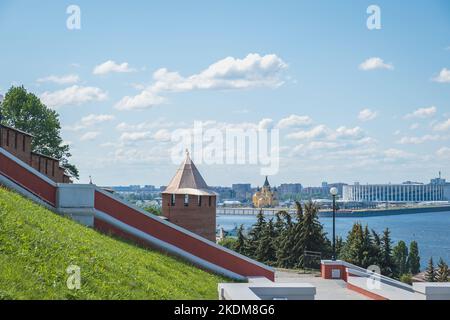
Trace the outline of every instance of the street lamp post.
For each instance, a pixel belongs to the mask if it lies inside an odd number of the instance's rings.
[[[333,198],[333,228],[332,237],[333,235],[332,248],[333,252],[332,256],[332,260],[335,261],[336,261],[336,241],[335,228],[336,210],[336,196],[338,193],[338,192],[337,188],[334,187],[330,189],[330,192]]]

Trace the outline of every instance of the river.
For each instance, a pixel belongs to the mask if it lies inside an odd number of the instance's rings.
[[[435,213],[420,213],[404,215],[381,216],[375,217],[340,218],[336,219],[336,234],[345,238],[355,222],[360,221],[365,227],[366,223],[370,228],[380,233],[386,228],[390,229],[393,242],[404,240],[408,246],[410,242],[414,240],[418,242],[421,259],[421,269],[426,268],[429,258],[433,257],[436,265],[441,256],[448,263],[450,263],[450,212],[437,212]],[[247,228],[254,224],[256,220],[256,216],[242,215],[218,215],[217,220],[218,228],[223,227],[225,231],[230,230],[242,224]],[[331,236],[332,230],[332,218],[322,217],[319,220],[324,226],[326,232]],[[267,217],[272,218],[273,216]]]

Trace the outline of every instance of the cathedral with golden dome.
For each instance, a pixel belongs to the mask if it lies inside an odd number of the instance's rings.
[[[278,195],[276,187],[272,190],[268,180],[268,177],[266,176],[265,182],[262,188],[258,187],[256,192],[253,196],[252,200],[255,208],[269,208],[274,207],[278,205]]]

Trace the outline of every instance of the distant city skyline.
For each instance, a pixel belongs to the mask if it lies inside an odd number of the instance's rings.
[[[160,2],[136,1],[125,3],[79,0],[81,29],[68,29],[66,22],[69,16],[65,11],[72,2],[62,1],[33,2],[21,0],[5,0],[0,2],[0,37],[8,49],[2,51],[0,92],[3,96],[12,85],[23,85],[60,114],[63,140],[71,146],[72,161],[80,170],[80,182],[88,184],[90,175],[97,185],[167,185],[180,163],[171,159],[172,135],[178,129],[192,130],[196,121],[222,132],[228,129],[280,130],[280,145],[276,149],[280,161],[278,173],[269,177],[271,184],[301,183],[305,186],[319,186],[322,182],[399,183],[410,180],[427,183],[441,171],[444,178],[450,174],[450,2],[441,0],[407,3],[382,0],[375,2],[381,11],[381,29],[369,30],[367,25],[369,1],[291,1],[258,3],[230,1],[168,1]],[[254,186],[262,185],[261,164],[204,164],[193,152],[191,157],[210,186],[230,186],[234,183],[250,183]]]
[[[281,182],[273,184],[271,182],[271,186],[275,187],[279,187],[282,185],[302,185],[303,189],[312,187],[317,188],[323,187],[323,183],[327,183],[328,185],[343,184],[352,185],[356,184],[365,185],[373,185],[378,184],[382,185],[397,184],[402,184],[413,183],[426,184],[433,183],[433,180],[443,179],[448,183],[450,183],[443,175],[441,179],[437,174],[435,177],[431,177],[427,180],[423,181],[420,181],[412,179],[408,179],[401,181],[390,181],[377,183],[356,181],[349,182],[343,181],[322,181],[318,184],[314,185],[309,185],[305,184],[300,181],[294,182]],[[145,183],[147,184],[127,184],[107,185],[103,185],[110,187],[138,187],[145,188],[151,187],[158,188],[167,186],[163,184]],[[249,185],[253,189],[260,187],[265,183],[255,184],[248,182],[238,182],[236,183],[232,182],[231,184],[217,185],[213,185],[209,184],[210,187],[219,187],[233,188],[234,185]]]

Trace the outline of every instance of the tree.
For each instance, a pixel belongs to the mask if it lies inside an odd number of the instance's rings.
[[[301,250],[302,253],[306,251],[311,251],[318,252],[322,253],[322,257],[326,257],[330,256],[331,250],[331,246],[329,241],[323,229],[323,225],[319,222],[318,215],[319,208],[316,204],[310,201],[304,205],[305,206],[301,225],[299,241],[296,242],[298,247],[296,250],[297,252]],[[299,267],[305,267],[305,258],[303,254],[301,254],[299,264],[298,262]],[[316,266],[314,263],[312,266]]]
[[[257,222],[253,225],[251,230],[249,233],[246,250],[249,256],[255,257],[255,253],[258,248],[260,240],[262,238],[266,223],[264,215],[262,210],[260,210],[257,216]]]
[[[218,244],[231,250],[235,250],[237,240],[235,238],[229,237],[225,237],[225,238],[219,241]]]
[[[399,241],[395,247],[393,249],[392,254],[392,258],[394,266],[394,277],[399,278],[403,275],[408,273],[408,249],[405,242],[403,241]]]
[[[78,170],[74,165],[69,163],[68,158],[72,157],[69,151],[69,145],[63,143],[60,133],[61,127],[58,113],[45,106],[36,95],[28,92],[23,86],[17,87],[12,86],[6,94],[3,101],[0,106],[0,113],[2,116],[2,124],[24,131],[34,136],[32,143],[32,147],[33,151],[48,156],[59,159],[63,168],[74,178],[78,179],[79,175]]]
[[[262,231],[262,235],[257,247],[255,254],[256,260],[263,262],[270,265],[274,264],[276,257],[276,251],[274,245],[275,234],[274,229],[273,221],[271,218],[268,223],[267,223]]]
[[[235,246],[235,251],[242,254],[245,254],[245,250],[246,240],[244,233],[244,229],[243,224],[241,224],[237,231],[237,240]]]
[[[426,270],[425,276],[425,280],[428,282],[436,282],[436,272],[434,267],[433,258],[431,257],[429,261],[428,266]]]
[[[302,256],[303,256],[305,249],[304,237],[302,237],[302,232],[304,225],[304,217],[303,208],[300,202],[296,201],[296,220],[293,226],[291,234],[290,234],[292,245],[291,255],[293,256],[293,261],[292,261],[294,265],[299,263]]]
[[[149,205],[145,207],[144,210],[152,214],[159,216],[163,215],[162,214],[161,208],[157,206],[153,205]]]
[[[283,268],[289,268],[293,267],[295,262],[295,258],[293,254],[292,255],[292,250],[294,245],[293,241],[294,239],[293,235],[294,231],[294,226],[292,222],[292,218],[289,213],[285,212],[283,216],[284,220],[284,227],[282,232],[279,237],[276,253],[277,262],[277,266]]]
[[[373,260],[373,264],[376,265],[380,266],[381,265],[382,257],[382,241],[380,236],[376,231],[372,229],[373,249],[373,254],[372,252]]]
[[[376,263],[375,249],[374,246],[371,233],[369,230],[368,225],[366,225],[363,231],[362,236],[362,246],[361,250],[362,258],[361,265],[364,269]]]
[[[283,216],[288,212],[284,211],[278,211],[275,216],[274,231],[275,235],[274,244],[276,248],[279,248],[280,244],[282,241],[282,235],[284,231],[285,227],[285,224],[283,220]]]
[[[410,247],[408,259],[408,264],[409,272],[413,274],[414,275],[419,273],[420,271],[420,261],[418,245],[416,241],[412,241],[410,244]]]
[[[407,284],[412,285],[413,282],[412,275],[409,273],[405,274],[404,274],[400,276],[400,281]]]
[[[336,238],[336,258],[338,259],[342,259],[342,255],[344,250],[343,248],[345,247],[345,242],[344,242],[342,237],[338,236]]]
[[[357,222],[353,225],[351,230],[348,233],[346,241],[346,244],[341,253],[342,259],[348,262],[359,266],[361,263],[361,257],[360,253],[362,245],[362,229],[361,224]]]
[[[390,236],[390,229],[386,228],[381,239],[381,258],[380,265],[382,274],[388,276],[392,276],[393,274],[393,265],[391,256],[392,254],[392,246],[391,248],[392,242]]]
[[[441,257],[437,266],[436,277],[437,282],[448,282],[448,279],[450,275],[448,266],[444,261]]]

